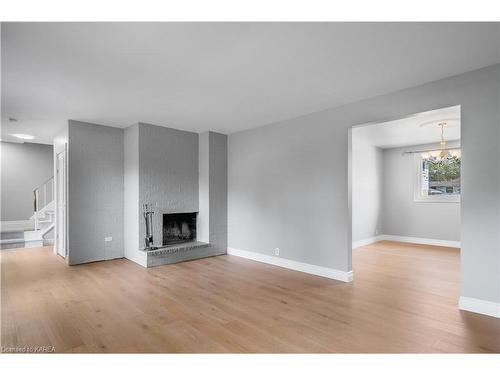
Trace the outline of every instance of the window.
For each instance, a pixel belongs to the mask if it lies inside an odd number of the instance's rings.
[[[461,190],[461,160],[460,149],[450,150],[446,158],[441,159],[435,152],[415,153],[416,178],[415,191],[414,193],[416,201],[445,202],[459,202]]]

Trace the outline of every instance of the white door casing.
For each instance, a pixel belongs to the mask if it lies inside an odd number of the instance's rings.
[[[56,220],[57,230],[56,247],[57,245],[57,254],[63,257],[66,257],[66,151],[61,151],[57,156],[56,168],[57,204]]]

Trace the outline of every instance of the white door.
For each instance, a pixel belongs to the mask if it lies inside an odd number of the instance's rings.
[[[56,175],[56,186],[57,202],[56,223],[57,227],[56,234],[57,253],[62,257],[66,257],[66,151],[57,154]]]

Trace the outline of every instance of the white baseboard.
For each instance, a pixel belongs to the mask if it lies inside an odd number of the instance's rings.
[[[44,244],[43,240],[36,240],[32,241],[27,241],[24,243],[24,247],[26,248],[37,247],[43,247],[44,245]]]
[[[372,237],[356,241],[355,240],[352,244],[352,249],[355,249],[362,246],[371,245],[369,244],[375,243],[382,240],[381,237],[383,236],[376,236]]]
[[[381,235],[379,240],[386,240],[395,241],[418,244],[438,246],[451,247],[460,248],[461,246],[460,241],[456,241],[444,240],[425,238],[413,237],[402,236],[388,235]]]
[[[462,247],[460,241],[441,240],[437,239],[425,238],[413,237],[390,235],[380,235],[378,236],[369,238],[353,242],[351,247],[354,249],[359,247],[368,245],[382,240],[410,243],[428,245],[449,247],[458,248]]]
[[[459,303],[459,308],[462,310],[468,311],[481,314],[495,317],[500,318],[500,303],[493,302],[484,300],[476,299],[468,297],[460,296]]]
[[[240,257],[289,269],[315,275],[350,283],[353,279],[353,271],[345,271],[309,264],[282,258],[249,251],[231,248],[227,248],[227,254]]]

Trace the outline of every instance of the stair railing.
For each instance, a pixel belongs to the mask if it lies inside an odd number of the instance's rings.
[[[54,176],[52,176],[42,184],[33,191],[34,203],[34,218],[35,230],[38,230],[38,212],[47,206],[47,204],[51,202],[54,198]]]

